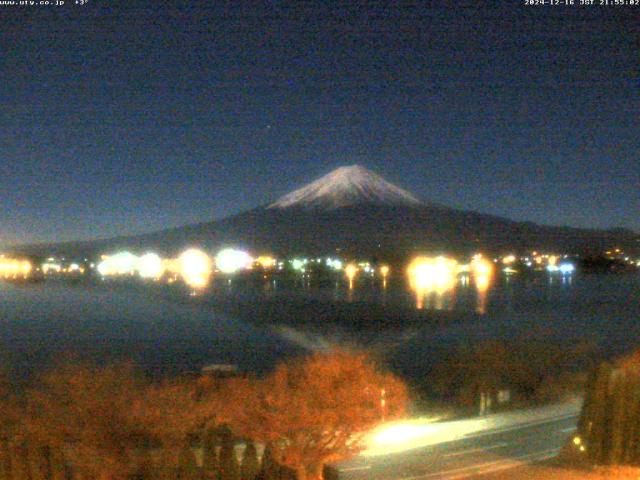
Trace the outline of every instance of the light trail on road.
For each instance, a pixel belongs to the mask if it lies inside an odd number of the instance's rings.
[[[534,421],[521,421],[527,417],[521,414],[520,423],[512,425],[506,424],[499,427],[478,431],[471,431],[460,438],[450,439],[443,435],[444,441],[435,441],[410,449],[385,455],[361,456],[347,463],[340,465],[338,469],[340,480],[430,480],[434,479],[459,480],[478,477],[549,459],[555,457],[575,429],[578,416],[579,406],[545,418],[541,417]]]

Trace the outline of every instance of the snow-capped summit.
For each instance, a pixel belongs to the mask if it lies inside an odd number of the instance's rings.
[[[419,206],[423,203],[410,193],[388,182],[380,176],[369,170],[359,165],[353,165],[338,168],[328,174],[313,182],[282,197],[266,208],[288,208],[292,207],[334,209],[342,207],[363,204],[372,204],[396,206]]]

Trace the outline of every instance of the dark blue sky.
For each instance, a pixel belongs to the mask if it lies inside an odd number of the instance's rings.
[[[343,164],[361,163],[424,199],[523,220],[588,227],[627,227],[640,231],[640,7],[525,7],[522,2],[417,3],[346,2],[350,7],[331,6],[330,2],[176,2],[92,1],[86,7],[0,7],[0,245],[135,233],[221,217],[267,202]]]

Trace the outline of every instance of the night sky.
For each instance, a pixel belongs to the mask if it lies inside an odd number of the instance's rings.
[[[526,7],[521,1],[408,3],[344,2],[349,7],[327,2],[109,1],[91,0],[86,7],[0,7],[0,244],[90,238],[148,231],[226,216],[271,200],[341,165],[360,163],[426,200],[535,222],[586,227],[628,227],[640,232],[640,7]]]

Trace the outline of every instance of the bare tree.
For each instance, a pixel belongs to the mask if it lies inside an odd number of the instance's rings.
[[[299,480],[312,480],[321,479],[324,465],[351,457],[361,451],[363,435],[384,420],[394,418],[403,413],[407,398],[406,388],[402,382],[391,374],[380,371],[366,354],[337,351],[330,354],[318,354],[302,359],[297,358],[276,367],[275,371],[263,380],[244,383],[244,387],[237,386],[235,400],[241,405],[231,419],[231,426],[239,434],[269,444],[276,461],[295,470]]]

